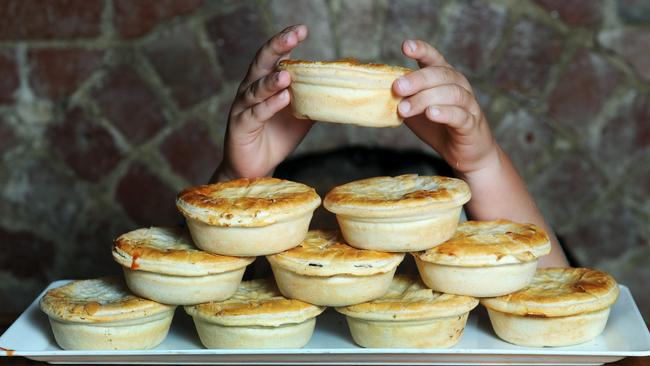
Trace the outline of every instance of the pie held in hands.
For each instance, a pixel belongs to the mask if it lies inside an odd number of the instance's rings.
[[[276,253],[298,246],[305,237],[314,211],[320,204],[321,200],[313,188],[300,183],[274,178],[266,178],[243,179],[188,188],[179,193],[176,204],[178,208],[185,217],[194,243],[203,250],[218,254],[232,256],[256,256]]]
[[[291,95],[291,104],[294,115],[298,118],[330,122],[353,124],[370,127],[392,127],[399,126],[403,120],[397,112],[397,106],[401,99],[392,92],[392,84],[399,77],[411,71],[407,68],[380,64],[364,64],[352,59],[324,62],[293,60],[284,60],[280,62],[279,69],[290,73],[292,82],[289,88]]]

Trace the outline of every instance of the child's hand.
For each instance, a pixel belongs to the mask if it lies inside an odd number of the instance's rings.
[[[396,80],[393,85],[394,93],[405,98],[398,106],[398,111],[405,119],[406,125],[421,139],[438,152],[457,173],[466,174],[480,170],[493,162],[497,157],[498,148],[491,134],[489,126],[477,102],[470,85],[466,78],[447,63],[442,55],[430,45],[422,41],[407,40],[402,45],[402,51],[408,57],[417,61],[421,69],[410,73]]]
[[[302,24],[287,28],[273,37],[260,48],[250,66],[247,74],[240,85],[230,110],[225,141],[223,161],[215,173],[213,180],[225,180],[243,177],[256,177],[270,175],[278,164],[290,154],[304,137],[314,122],[306,120],[299,120],[293,117],[289,108],[290,96],[287,88],[291,82],[290,74],[285,71],[276,72],[276,65],[281,60],[289,58],[291,51],[308,36],[308,28]]]
[[[567,266],[568,262],[552,230],[540,212],[513,164],[507,155],[498,145],[491,134],[489,126],[466,78],[448,64],[440,53],[426,42],[406,40],[402,45],[403,53],[418,62],[421,69],[399,78],[393,85],[394,92],[405,98],[398,106],[399,113],[403,116],[408,127],[420,138],[436,150],[469,185],[473,196],[466,206],[469,216],[476,220],[490,220],[505,218],[516,222],[533,223],[542,227],[549,233],[553,248],[551,254],[540,259],[540,266]]]

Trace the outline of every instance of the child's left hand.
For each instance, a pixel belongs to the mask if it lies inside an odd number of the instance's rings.
[[[402,51],[408,57],[417,61],[421,68],[397,79],[393,84],[394,93],[405,98],[398,106],[398,111],[405,119],[405,124],[420,138],[440,154],[443,158],[457,173],[466,174],[483,169],[493,163],[497,157],[498,147],[491,133],[490,128],[467,80],[462,74],[449,65],[441,54],[430,45],[422,41],[406,40],[402,45]]]

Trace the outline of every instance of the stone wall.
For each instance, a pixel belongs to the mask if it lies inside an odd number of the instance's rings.
[[[631,286],[648,319],[650,315],[650,224],[650,4],[644,0],[575,0],[421,1],[417,0],[343,1],[58,0],[9,0],[0,2],[0,215],[0,312],[18,312],[45,284],[54,279],[87,277],[119,271],[110,256],[110,243],[119,234],[135,227],[179,223],[173,202],[178,189],[206,181],[219,161],[227,111],[236,86],[259,44],[288,24],[303,22],[311,27],[310,39],[297,51],[295,56],[316,59],[355,57],[369,61],[405,64],[399,50],[404,37],[425,39],[441,49],[453,65],[465,72],[474,86],[500,144],[511,154],[544,212],[578,263],[611,271],[623,283]],[[318,152],[344,146],[379,146],[432,153],[406,129],[371,129],[318,123],[295,154]]]

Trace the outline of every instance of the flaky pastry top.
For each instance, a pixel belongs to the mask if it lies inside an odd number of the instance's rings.
[[[326,196],[324,200],[324,207],[329,211],[338,215],[370,218],[377,217],[414,216],[429,213],[433,210],[446,209],[461,206],[469,200],[471,195],[468,185],[462,180],[454,178],[439,176],[421,176],[414,174],[409,174],[393,177],[375,177],[351,182],[334,188]]]
[[[297,247],[280,253],[267,256],[270,263],[287,269],[302,275],[321,276],[330,276],[343,274],[358,275],[370,275],[388,272],[396,268],[404,257],[404,253],[391,253],[368,250],[357,249],[348,245],[338,231],[327,231],[313,230],[308,232],[304,241]]]
[[[548,236],[542,228],[532,224],[521,224],[506,220],[496,220],[492,221],[469,221],[459,224],[453,237],[447,241],[433,248],[413,254],[421,260],[438,264],[471,267],[475,267],[519,263],[528,262],[541,256],[549,254],[551,249],[551,244]]]
[[[185,306],[186,313],[194,317],[198,317],[206,321],[227,326],[277,326],[288,324],[301,323],[320,314],[326,308],[306,303],[302,301],[283,297],[277,288],[274,279],[260,279],[241,282],[236,293],[230,299],[220,302],[212,302],[189,306]]]
[[[341,87],[356,89],[375,89],[386,88],[390,89],[395,79],[412,71],[411,69],[405,67],[371,63],[362,63],[354,59],[343,59],[335,61],[284,60],[279,63],[278,69],[288,71],[291,75],[293,83],[311,84],[320,86]]]
[[[112,254],[115,261],[127,268],[171,275],[188,276],[202,276],[226,272],[243,268],[254,261],[255,257],[233,257],[220,255],[202,251],[195,247],[189,234],[186,230],[177,228],[150,227],[135,230],[119,236],[114,243]]]
[[[507,295],[491,298],[482,299],[481,303],[488,308],[501,312],[523,316],[538,317],[556,317],[576,315],[601,310],[611,306],[619,296],[619,289],[615,279],[605,272],[586,268],[545,268],[538,269],[530,285],[520,291]]]
[[[448,317],[461,315],[467,313],[478,305],[478,300],[472,297],[440,293],[426,287],[419,278],[402,275],[396,275],[390,285],[388,292],[380,298],[364,303],[336,308],[337,311],[351,317],[380,321],[400,321]]]
[[[40,307],[49,317],[64,321],[87,323],[104,323],[124,321],[135,321],[174,311],[175,306],[165,305],[149,300],[137,297],[131,294],[120,279],[107,277],[96,279],[73,281],[60,287],[49,290],[40,300]]]
[[[243,178],[225,182],[187,188],[179,194],[176,203],[178,208],[184,216],[216,226],[257,227],[269,225],[278,222],[311,213],[319,206],[321,201],[314,189],[304,184],[275,178],[265,177],[261,178]]]

